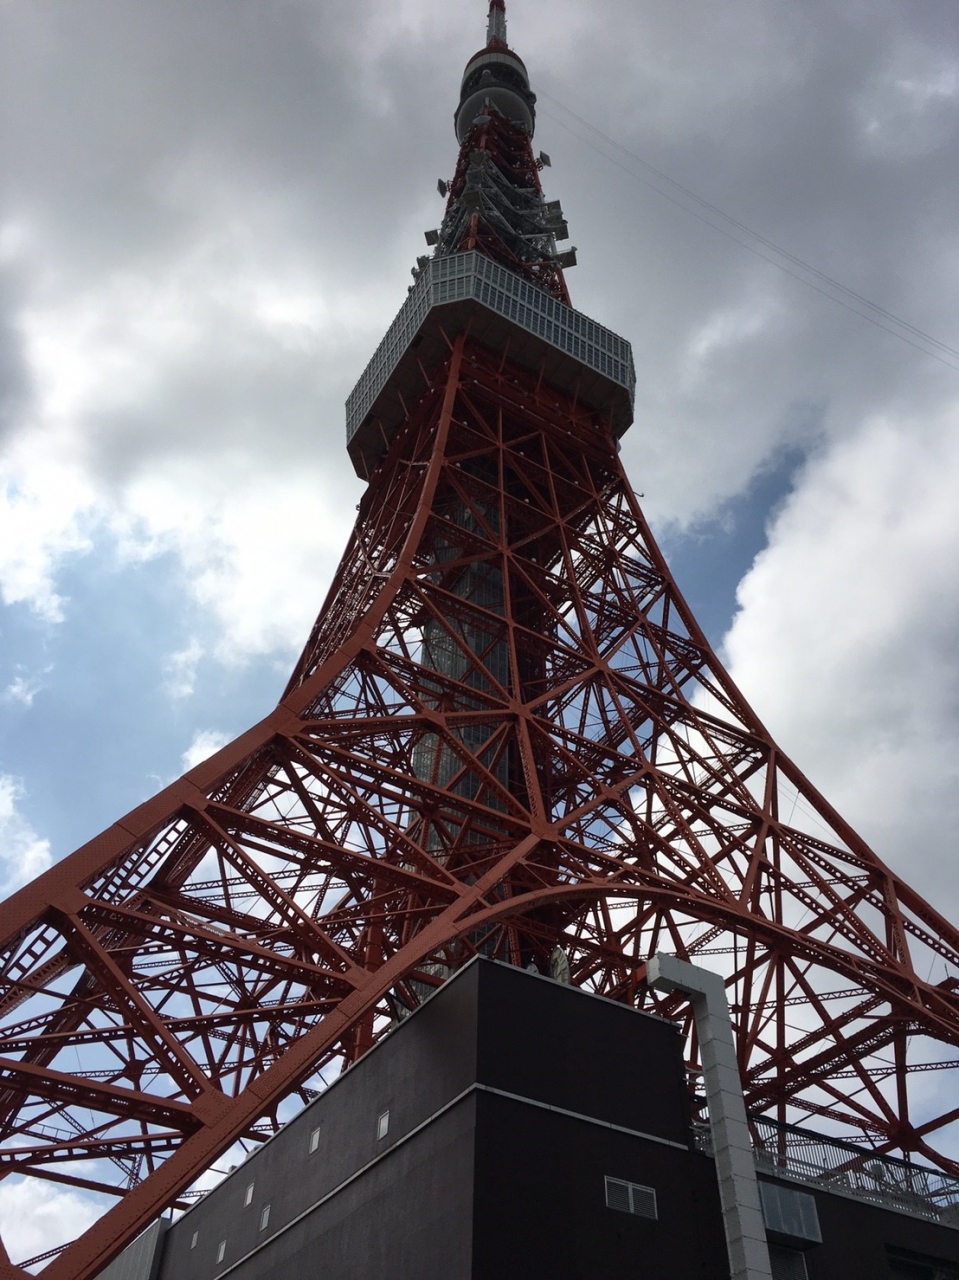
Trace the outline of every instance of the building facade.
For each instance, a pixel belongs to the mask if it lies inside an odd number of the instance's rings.
[[[729,1280],[730,1273],[708,1127],[697,1120],[700,1100],[690,1089],[677,1025],[525,970],[479,958],[457,974],[295,1119],[172,1225],[154,1226],[104,1273],[103,1280],[505,1280],[604,1280],[616,1276],[661,1280]],[[781,1131],[765,1120],[756,1137],[757,1167],[775,1280],[959,1280],[959,1180],[917,1173],[891,1160],[801,1131]]]

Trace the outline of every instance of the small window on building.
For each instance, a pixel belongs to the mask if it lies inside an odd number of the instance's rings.
[[[891,1276],[898,1280],[959,1280],[959,1264],[937,1259],[909,1251],[892,1248],[887,1248]]]
[[[270,1206],[268,1203],[263,1209],[260,1216],[259,1229],[262,1233],[268,1227],[270,1215]]]
[[[192,1234],[190,1246],[191,1250],[196,1248],[198,1241],[198,1237],[199,1233],[200,1232],[196,1231]]]
[[[227,1243],[226,1239],[219,1243],[217,1251],[216,1260],[217,1263],[221,1263],[224,1259]]]
[[[810,1194],[769,1182],[761,1181],[759,1185],[764,1219],[767,1230],[775,1235],[799,1242],[821,1243],[822,1239],[815,1199]]]
[[[607,1176],[605,1182],[606,1206],[612,1209],[653,1220],[658,1218],[656,1195],[655,1189],[640,1184],[636,1184]]]
[[[769,1252],[772,1280],[808,1280],[808,1273],[803,1252],[770,1243]]]
[[[309,1153],[312,1154],[318,1150],[320,1139],[320,1127],[316,1127],[311,1131],[309,1141]]]
[[[390,1114],[389,1110],[382,1112],[378,1119],[376,1133],[377,1139],[381,1140],[387,1136],[389,1131]]]
[[[255,1183],[251,1183],[247,1185],[244,1198],[244,1207],[250,1206],[253,1200]]]

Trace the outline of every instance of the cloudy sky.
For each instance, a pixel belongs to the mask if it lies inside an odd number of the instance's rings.
[[[464,60],[484,42],[485,0],[0,0],[0,892],[9,890],[89,837],[272,707],[326,590],[362,490],[345,457],[342,403],[404,297],[410,268],[443,211],[435,179],[451,175],[456,155],[451,120]],[[888,860],[959,918],[954,847],[959,808],[959,354],[959,73],[959,13],[953,0],[510,0],[510,41],[526,59],[541,101],[536,143],[552,156],[547,195],[563,200],[581,265],[569,277],[575,305],[632,339],[638,371],[637,421],[623,444],[627,468],[694,608],[778,739]]]

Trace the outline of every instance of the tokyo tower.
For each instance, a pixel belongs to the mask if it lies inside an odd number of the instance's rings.
[[[367,486],[343,560],[278,708],[250,730],[1,905],[0,1110],[2,1175],[40,1178],[93,1194],[105,1212],[77,1241],[34,1260],[11,1258],[0,1242],[0,1277],[11,1280],[42,1261],[49,1280],[89,1280],[233,1144],[262,1142],[286,1114],[361,1055],[478,952],[682,1021],[692,1068],[699,1052],[685,998],[647,990],[646,959],[659,950],[724,975],[748,1110],[782,1122],[807,1120],[875,1149],[959,1173],[955,1061],[959,1044],[959,932],[880,860],[781,751],[721,665],[672,578],[620,464],[617,442],[631,424],[635,376],[629,343],[573,308],[563,272],[576,263],[560,202],[545,198],[534,142],[535,102],[525,64],[507,45],[505,0],[491,0],[486,45],[467,62],[454,124],[460,149],[441,227],[430,233],[409,294],[347,403],[348,453]]]

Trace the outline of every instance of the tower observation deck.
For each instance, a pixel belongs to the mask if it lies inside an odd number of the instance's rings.
[[[592,411],[599,424],[619,438],[631,423],[636,377],[629,343],[571,307],[562,269],[575,265],[576,250],[559,251],[557,244],[569,237],[560,202],[545,200],[539,177],[545,158],[534,158],[535,102],[524,62],[507,46],[505,9],[493,3],[490,12],[487,46],[468,60],[453,125],[461,145],[455,176],[446,189],[448,201],[442,227],[426,236],[435,246],[433,256],[418,259],[414,287],[347,402],[347,442],[357,473],[368,480],[428,376],[453,337],[464,332],[490,350],[508,353],[509,360]]]
[[[702,1066],[689,997],[647,985],[647,958],[665,952],[722,974],[732,1015],[737,1068],[756,1141],[806,1123],[888,1160],[902,1186],[913,1164],[957,1175],[955,1061],[959,1044],[959,932],[867,846],[773,740],[709,646],[660,553],[621,464],[618,441],[632,421],[635,375],[629,343],[572,307],[565,276],[576,260],[561,207],[541,190],[547,157],[534,154],[535,99],[524,63],[508,45],[504,0],[491,0],[486,45],[467,62],[453,124],[460,149],[441,227],[430,232],[407,299],[347,402],[347,447],[358,474],[368,481],[344,556],[280,704],[257,725],[0,905],[0,1176],[42,1178],[89,1196],[102,1216],[71,1244],[33,1261],[0,1252],[0,1280],[25,1280],[25,1263],[52,1280],[91,1280],[166,1207],[188,1207],[202,1173],[236,1143],[251,1148],[277,1132],[281,1107],[311,1100],[477,956],[550,975],[609,1001],[662,1014],[679,1025],[690,1072]]]

